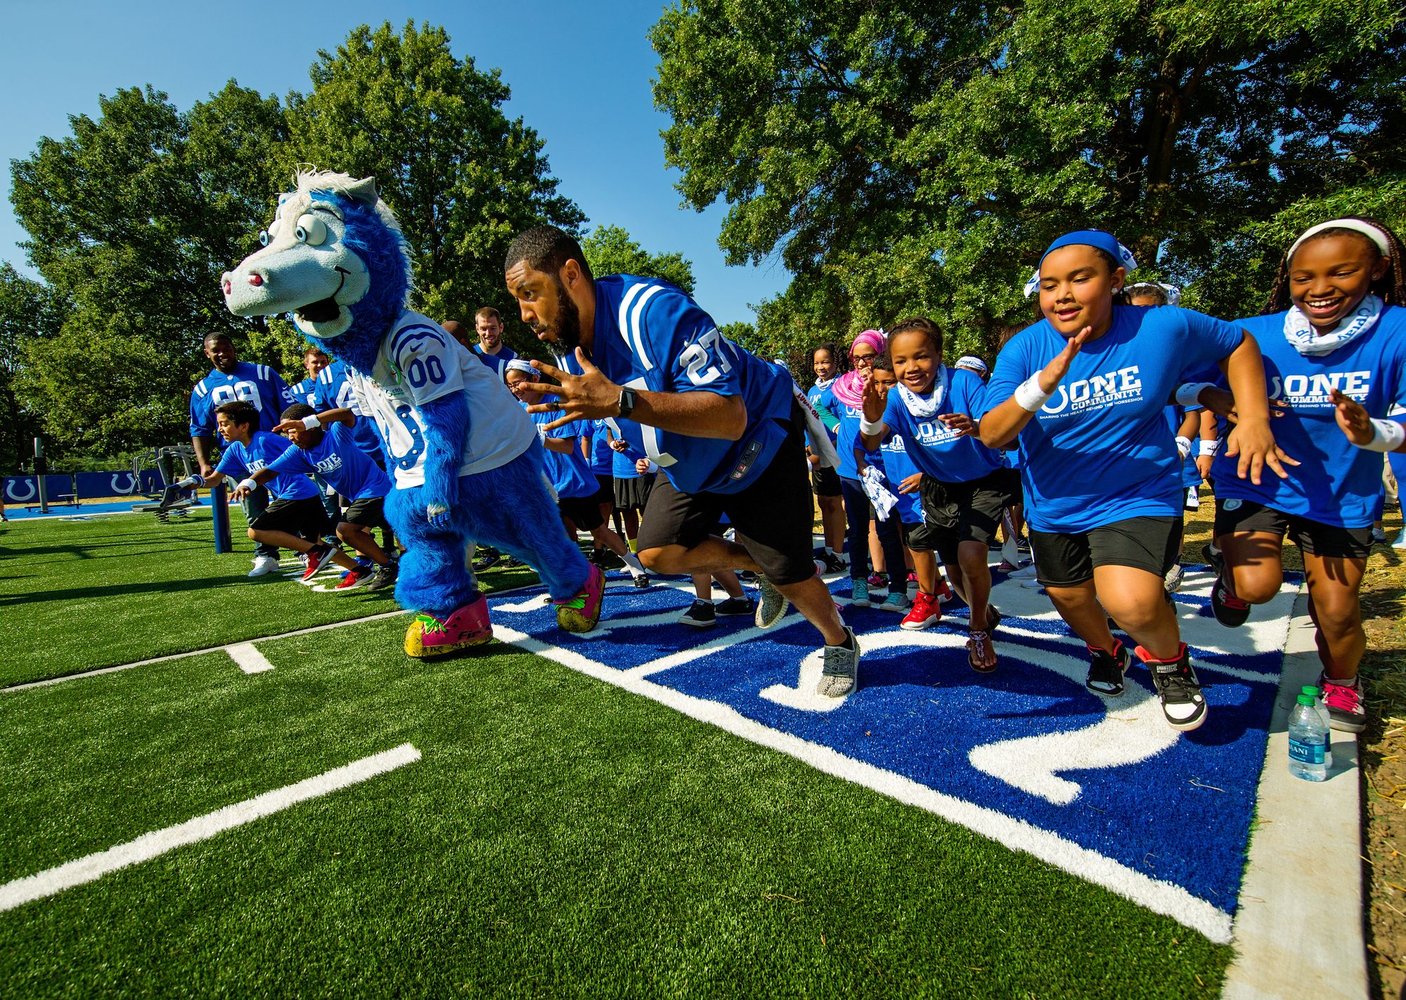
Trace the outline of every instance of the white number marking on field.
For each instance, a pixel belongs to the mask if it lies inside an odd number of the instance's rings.
[[[245,674],[253,674],[274,670],[274,666],[255,646],[253,642],[231,645],[227,649],[230,656]]]

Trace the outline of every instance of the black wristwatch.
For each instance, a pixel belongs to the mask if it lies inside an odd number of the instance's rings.
[[[618,412],[617,416],[621,418],[628,418],[636,407],[638,400],[635,390],[630,388],[622,388],[618,404]]]

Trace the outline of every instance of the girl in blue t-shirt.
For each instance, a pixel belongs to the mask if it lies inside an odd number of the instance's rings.
[[[935,623],[939,615],[937,591],[937,557],[945,564],[953,585],[969,605],[968,664],[983,674],[996,669],[997,658],[990,634],[1001,616],[988,602],[992,583],[987,548],[1012,499],[1011,474],[999,455],[976,439],[973,415],[981,412],[985,399],[985,386],[978,374],[942,365],[942,331],[929,318],[917,317],[899,322],[889,333],[889,349],[897,382],[885,398],[872,384],[865,393],[863,433],[866,445],[877,447],[890,432],[903,436],[914,464],[923,474],[920,487],[924,517],[920,530],[908,533],[907,544],[912,553],[920,590],[901,626],[917,630]]]
[[[836,469],[820,464],[819,451],[808,443],[807,457],[811,466],[812,482],[820,512],[825,544],[817,555],[828,572],[837,572],[845,567],[844,546],[846,531],[846,522],[841,496],[841,485]],[[816,382],[806,391],[807,398],[816,409],[831,435],[831,444],[834,445],[834,433],[839,421],[836,412],[838,405],[833,397],[832,386],[842,371],[840,352],[833,343],[824,343],[813,349],[811,359]]]
[[[1182,491],[1178,474],[1180,462],[1164,413],[1185,372],[1219,362],[1245,405],[1225,449],[1239,460],[1233,475],[1285,475],[1269,422],[1262,364],[1255,342],[1237,326],[1178,307],[1140,308],[1118,302],[1132,258],[1107,231],[1081,230],[1056,238],[1041,257],[1037,286],[1043,319],[1015,335],[998,356],[980,423],[981,440],[996,449],[1018,442],[1036,574],[1064,621],[1086,642],[1092,658],[1086,687],[1102,695],[1121,695],[1130,657],[1109,630],[1109,614],[1137,643],[1136,656],[1149,668],[1168,724],[1183,731],[1202,725],[1207,707],[1164,590],[1164,576],[1180,552]]]
[[[1286,252],[1264,315],[1240,321],[1260,342],[1269,394],[1281,412],[1274,425],[1276,439],[1301,463],[1291,478],[1256,483],[1235,478],[1228,458],[1220,455],[1214,464],[1217,498],[1215,533],[1223,564],[1212,594],[1212,607],[1220,623],[1234,627],[1246,621],[1250,605],[1269,601],[1282,587],[1282,545],[1286,534],[1301,548],[1319,656],[1323,666],[1321,685],[1334,729],[1360,733],[1366,722],[1357,671],[1365,646],[1359,597],[1381,485],[1381,451],[1406,451],[1406,431],[1388,416],[1394,404],[1406,404],[1406,278],[1402,273],[1403,245],[1385,224],[1351,216],[1314,226],[1301,235]]]

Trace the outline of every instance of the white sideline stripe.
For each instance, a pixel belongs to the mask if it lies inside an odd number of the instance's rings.
[[[0,688],[0,694],[10,693],[60,684],[68,682],[191,657],[229,650],[235,646],[250,645],[251,641],[245,641],[161,656],[144,660]],[[406,611],[398,610],[370,616],[301,629],[275,635],[261,637],[254,641],[262,642],[293,637],[410,614]]]
[[[229,655],[245,674],[254,674],[273,670],[274,666],[255,646],[253,642],[247,642],[228,647]]]
[[[495,623],[495,637],[594,678],[655,701],[756,744],[784,753],[818,770],[855,783],[958,824],[1014,850],[1027,853],[1070,874],[1107,889],[1157,913],[1168,916],[1219,944],[1231,943],[1232,916],[1174,884],[1161,881],[1033,825],[934,790],[912,780],[750,720],[731,707],[690,696],[639,677],[604,666],[572,650],[562,649]]]
[[[301,802],[326,795],[419,760],[422,754],[412,745],[407,743],[285,787],[273,790],[171,827],[145,834],[133,840],[41,872],[0,885],[0,913],[75,887],[92,882],[111,872],[152,859],[177,848],[195,843],[286,809]]]

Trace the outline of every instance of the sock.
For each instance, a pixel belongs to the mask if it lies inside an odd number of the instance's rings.
[[[646,574],[644,568],[635,555],[628,553],[621,557],[632,576],[638,576]]]
[[[628,539],[628,547],[631,553],[637,553],[638,549],[638,542],[637,538]]]
[[[1357,674],[1350,678],[1337,679],[1325,676],[1323,678],[1324,684],[1332,684],[1356,689],[1358,685],[1358,679]]]

